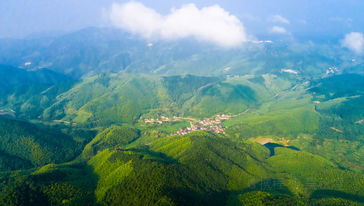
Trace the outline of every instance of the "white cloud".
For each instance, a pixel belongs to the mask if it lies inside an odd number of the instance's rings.
[[[148,39],[153,38],[159,38],[168,40],[172,40],[192,37],[200,41],[211,42],[224,47],[233,47],[241,45],[243,42],[248,41],[248,36],[246,33],[243,25],[238,18],[232,15],[219,6],[217,5],[206,7],[199,9],[193,4],[187,4],[178,9],[174,9],[167,15],[163,15],[157,12],[153,9],[147,7],[140,3],[132,1],[124,4],[113,3],[109,17],[113,25]]]
[[[148,38],[153,36],[157,31],[161,29],[161,24],[163,21],[163,17],[158,13],[152,9],[146,7],[142,4],[137,2],[131,2],[122,5],[114,3],[111,10],[110,17],[111,22],[116,26],[127,30],[133,33],[140,34]]]
[[[286,18],[280,15],[274,15],[270,17],[269,21],[276,23],[289,24],[290,24],[290,21]]]
[[[287,30],[283,27],[277,26],[273,26],[270,30],[271,33],[282,34],[288,34]]]
[[[346,34],[344,39],[341,41],[341,45],[353,51],[354,52],[359,54],[363,52],[364,48],[364,38],[362,33],[356,32],[352,32],[347,34]]]

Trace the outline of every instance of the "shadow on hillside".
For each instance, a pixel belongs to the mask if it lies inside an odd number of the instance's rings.
[[[266,192],[279,195],[286,195],[293,196],[293,195],[289,189],[278,179],[265,179],[250,187],[242,191],[243,193],[248,192],[255,191],[259,191]]]
[[[259,182],[246,189],[232,192],[229,198],[229,203],[233,205],[239,205],[244,204],[239,198],[239,194],[246,194],[248,198],[250,202],[254,200],[258,202],[262,202],[267,205],[298,205],[298,197],[293,194],[279,179],[267,179]],[[268,193],[272,196],[267,196],[262,193],[257,193],[263,196],[255,196],[254,192],[261,192]],[[247,193],[252,193],[248,195]]]
[[[85,163],[79,163],[75,164],[49,165],[42,168],[33,173],[34,170],[24,171],[24,174],[10,176],[3,179],[4,181],[0,186],[0,205],[17,205],[21,206],[36,205],[63,205],[67,202],[67,205],[97,205],[95,199],[94,191],[97,185],[98,177],[93,172],[92,168]]]
[[[74,163],[76,164],[62,165],[58,165],[56,169],[39,174],[31,176],[32,180],[37,184],[43,186],[50,186],[55,184],[64,185],[71,185],[75,188],[70,190],[68,189],[59,190],[60,187],[56,187],[55,193],[47,198],[50,205],[56,205],[59,203],[51,202],[58,198],[67,199],[72,199],[72,205],[96,205],[96,200],[94,192],[96,188],[99,177],[93,172],[93,168],[85,163]]]
[[[131,151],[137,153],[139,153],[143,155],[149,155],[157,160],[161,161],[165,163],[177,163],[179,162],[175,159],[166,155],[166,154],[158,152],[156,152],[149,150],[149,147],[141,147],[137,148],[123,149],[118,149],[116,150],[127,151]],[[142,159],[142,156],[141,157]]]
[[[203,206],[201,205],[211,206],[215,206],[226,205],[227,200],[229,193],[228,191],[212,192],[207,193],[203,192],[198,192],[190,189],[184,188],[171,188],[170,192],[174,202],[176,205]]]
[[[364,203],[364,196],[349,194],[344,192],[332,190],[317,190],[312,193],[310,198],[313,199],[332,198],[340,198],[351,201],[357,202],[361,204]]]

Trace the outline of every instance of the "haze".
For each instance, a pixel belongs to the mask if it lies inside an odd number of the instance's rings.
[[[248,34],[260,38],[274,35],[279,36],[289,35],[295,38],[318,38],[322,39],[336,37],[343,38],[344,35],[353,32],[363,32],[364,19],[364,15],[361,10],[364,6],[364,2],[355,0],[341,1],[337,0],[333,1],[329,0],[319,1],[310,0],[306,1],[291,1],[287,0],[269,1],[260,0],[256,1],[241,1],[233,0],[229,1],[215,0],[209,1],[205,0],[195,1],[190,1],[180,0],[171,2],[161,1],[142,0],[138,2],[162,15],[166,15],[170,13],[173,8],[178,9],[188,4],[194,4],[197,8],[201,9],[205,7],[217,6],[239,19]],[[107,0],[103,1],[99,0],[90,1],[82,0],[77,1],[65,0],[14,0],[10,1],[0,1],[0,38],[18,38],[36,34],[56,34],[78,30],[87,27],[106,27],[113,26],[109,18],[112,5],[118,4],[123,5],[129,1],[123,1]],[[237,39],[237,43],[246,39],[245,38]]]

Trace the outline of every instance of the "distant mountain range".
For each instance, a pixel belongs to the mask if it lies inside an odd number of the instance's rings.
[[[0,205],[364,205],[364,106],[364,57],[355,55],[335,45],[306,42],[285,42],[247,43],[243,48],[227,50],[189,40],[174,42],[147,42],[115,30],[91,28],[61,36],[31,38],[19,40],[0,39]],[[189,134],[177,135],[182,130]]]
[[[207,44],[197,43],[193,40],[189,40],[165,42],[159,41],[149,42],[130,35],[117,30],[109,29],[89,28],[80,31],[55,37],[23,39],[19,40],[5,39],[0,40],[0,64],[16,66],[29,70],[47,68],[60,73],[67,74],[73,77],[90,76],[103,72],[114,72],[125,71],[131,73],[145,73],[163,75],[171,75],[192,74],[204,76],[229,75],[237,75],[263,73],[278,71],[282,69],[295,69],[303,75],[314,76],[319,76],[325,73],[332,66],[339,68],[339,72],[362,72],[361,67],[363,63],[362,58],[351,53],[334,44],[322,44],[311,41],[300,42],[296,41],[286,43],[278,40],[268,43],[247,43],[240,49],[226,50]]]

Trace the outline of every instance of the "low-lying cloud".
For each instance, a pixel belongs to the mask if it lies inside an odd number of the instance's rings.
[[[280,34],[288,34],[287,30],[283,27],[279,26],[273,26],[270,30],[271,33]]]
[[[290,24],[290,21],[286,18],[280,15],[274,15],[270,17],[269,21],[276,23],[289,24]]]
[[[344,39],[341,41],[341,45],[344,47],[345,47],[358,54],[360,54],[363,52],[364,48],[364,38],[362,33],[356,32],[353,32],[346,34]]]
[[[193,4],[187,4],[178,9],[172,9],[170,13],[166,15],[162,15],[153,9],[147,7],[141,3],[132,1],[132,2],[121,4],[113,3],[109,17],[114,26],[128,31],[134,34],[138,34],[147,39],[158,39],[173,40],[187,38],[191,37],[201,41],[211,42],[223,47],[233,47],[241,45],[244,42],[248,41],[248,36],[243,25],[238,18],[217,5],[206,7],[199,9]]]

